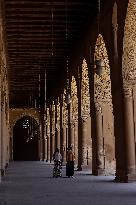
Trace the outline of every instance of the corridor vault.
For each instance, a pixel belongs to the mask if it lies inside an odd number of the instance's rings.
[[[75,155],[75,163],[78,170],[82,170],[87,167],[91,170],[93,175],[115,175],[115,181],[120,181],[127,182],[132,180],[136,180],[136,135],[135,131],[136,121],[136,81],[135,63],[136,45],[135,41],[136,19],[136,4],[135,0],[101,0],[100,5],[100,27],[98,31],[98,2],[94,0],[92,1],[62,1],[52,1],[12,0],[1,0],[0,5],[0,83],[1,87],[0,92],[0,104],[1,108],[0,123],[1,128],[0,137],[0,163],[1,175],[5,174],[5,170],[11,160],[39,160],[51,162],[53,153],[57,146],[60,150],[65,164],[68,145],[72,145]],[[101,60],[102,64],[96,67],[97,60]]]

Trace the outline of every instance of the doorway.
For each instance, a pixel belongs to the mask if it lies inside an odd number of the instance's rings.
[[[32,161],[39,160],[39,149],[38,151],[39,143],[39,130],[37,122],[32,118],[28,116],[25,116],[17,121],[13,129],[13,160],[24,161]]]

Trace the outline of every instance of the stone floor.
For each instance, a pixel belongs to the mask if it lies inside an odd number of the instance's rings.
[[[92,176],[89,171],[85,171],[79,172],[75,171],[75,178],[65,178],[65,167],[63,167],[63,174],[62,178],[53,178],[52,173],[53,165],[43,162],[11,162],[7,170],[6,176],[2,177],[2,182],[0,185],[0,205],[63,205],[116,205],[120,204],[125,205],[136,205],[136,183],[113,183],[114,176],[103,177],[101,175],[100,177]]]

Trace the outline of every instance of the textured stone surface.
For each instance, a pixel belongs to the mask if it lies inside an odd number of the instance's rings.
[[[58,205],[80,205],[84,204],[89,205],[116,205],[120,204],[127,205],[136,205],[136,199],[135,195],[136,191],[136,183],[114,183],[112,180],[115,178],[110,176],[106,177],[101,176],[97,177],[95,176],[91,176],[89,171],[75,172],[75,178],[65,178],[65,168],[63,167],[63,178],[52,178],[52,171],[53,165],[48,164],[44,162],[12,162],[9,167],[6,175],[0,185],[0,205],[49,205],[53,204]]]

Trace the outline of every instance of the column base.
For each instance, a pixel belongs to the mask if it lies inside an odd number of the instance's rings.
[[[97,170],[92,170],[92,175],[97,176],[105,176],[106,175],[105,170],[106,169],[95,169]]]
[[[105,169],[99,169],[98,168],[97,173],[98,176],[102,176],[106,175]]]
[[[132,173],[134,174],[128,174],[127,177],[127,182],[132,182],[136,181],[136,173]]]
[[[116,170],[115,177],[114,181],[117,182],[125,182],[123,183],[129,182],[127,180],[127,176],[124,170]]]
[[[118,182],[124,182],[125,183],[132,182],[136,181],[136,172],[135,168],[132,168],[127,171],[125,170],[117,170],[115,180],[113,181]]]

